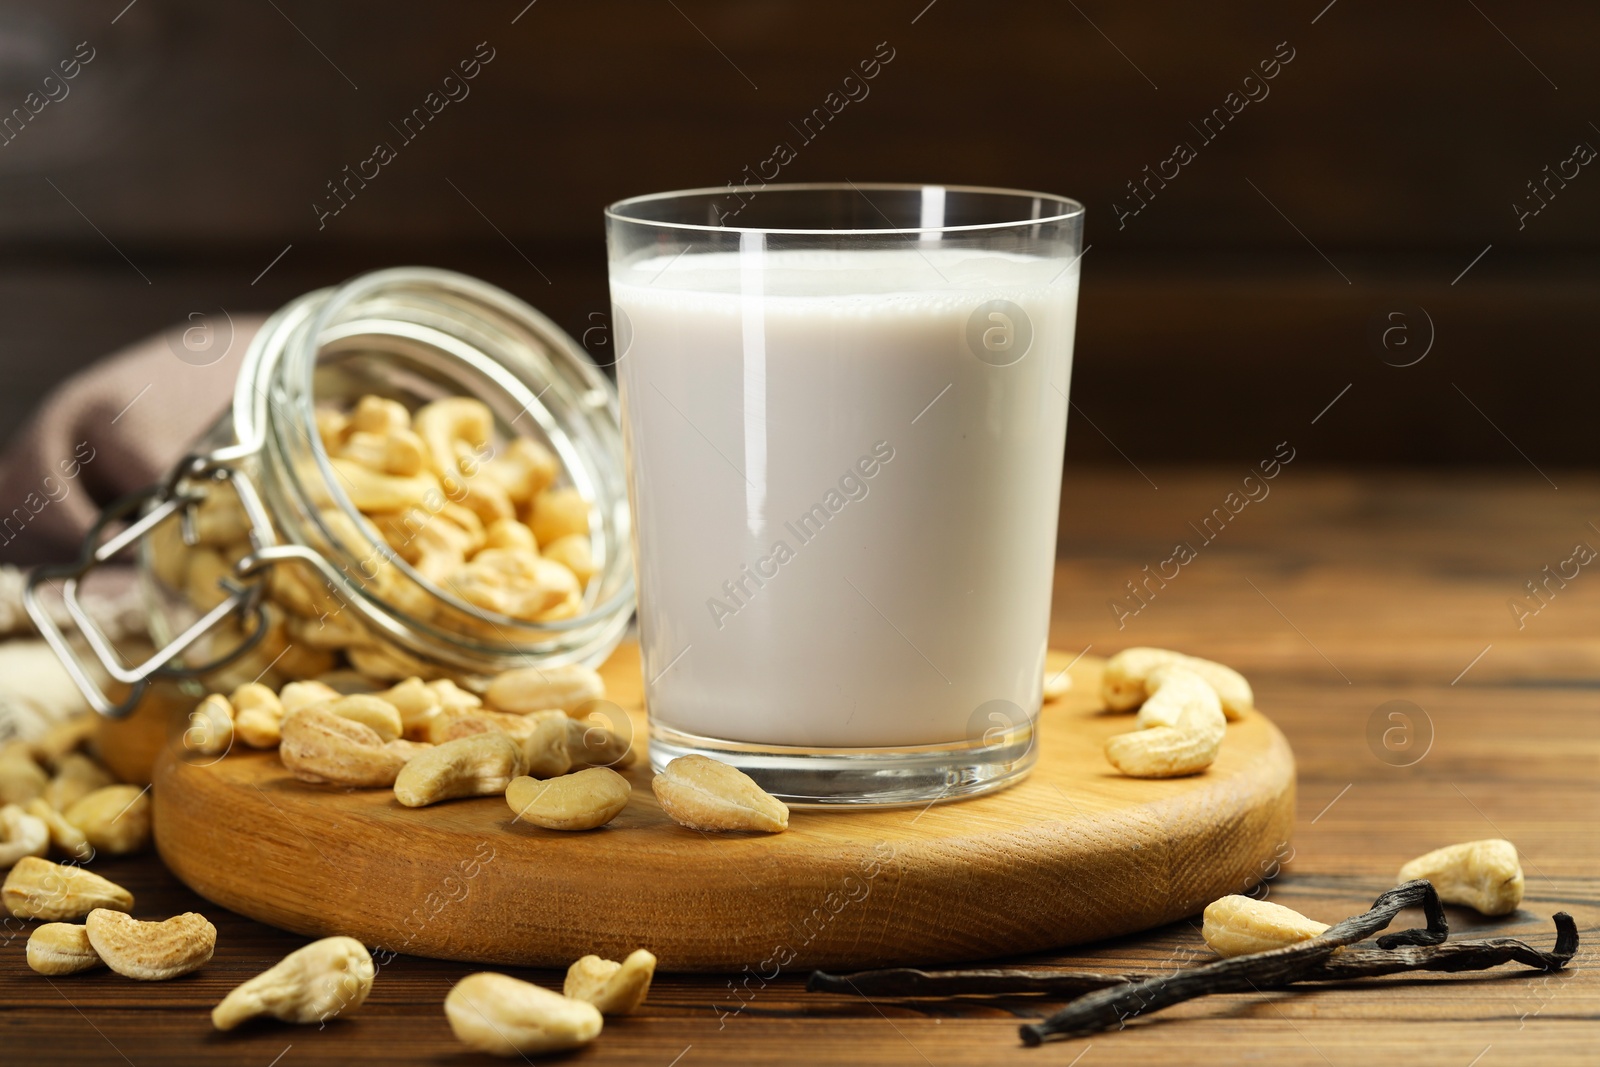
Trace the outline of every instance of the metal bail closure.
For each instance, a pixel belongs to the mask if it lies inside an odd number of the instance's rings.
[[[28,577],[23,603],[39,631],[58,656],[76,685],[96,712],[111,719],[121,719],[135,710],[152,678],[197,676],[224,666],[258,645],[267,630],[260,574],[274,560],[261,554],[277,544],[276,534],[254,485],[242,471],[216,462],[211,456],[191,456],[178,467],[170,481],[126,496],[107,507],[86,536],[76,563],[34,568]],[[252,551],[234,564],[233,575],[218,582],[229,595],[146,661],[129,666],[89,615],[78,596],[79,582],[92,570],[126,551],[162,522],[179,514],[185,545],[196,543],[191,509],[224,484],[232,488],[249,520]],[[255,618],[247,638],[224,655],[197,667],[168,666],[194,643],[230,614]],[[41,598],[41,587],[47,583],[58,590],[70,619],[107,675],[130,688],[125,698],[118,703],[101,688]],[[139,515],[118,534],[102,540],[108,530]]]

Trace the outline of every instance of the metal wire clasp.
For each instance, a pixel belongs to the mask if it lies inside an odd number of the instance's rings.
[[[23,601],[29,614],[95,712],[112,719],[123,718],[135,710],[152,678],[195,676],[220,668],[255,647],[267,631],[261,575],[274,560],[263,553],[277,545],[277,536],[256,488],[245,473],[214,456],[192,455],[179,465],[166,483],[128,495],[107,507],[86,536],[75,563],[35,568],[28,578]],[[129,666],[89,615],[78,596],[78,584],[89,572],[137,544],[146,534],[175,514],[179,517],[184,543],[192,547],[197,541],[192,508],[225,485],[236,493],[250,524],[251,551],[234,564],[232,575],[218,582],[229,595],[147,660]],[[254,616],[247,638],[226,654],[198,667],[171,666],[193,643],[233,613],[242,621]],[[47,584],[58,590],[70,618],[105,672],[115,681],[130,686],[122,701],[113,700],[101,687],[42,600],[41,587]],[[126,521],[130,525],[108,538],[108,531]]]

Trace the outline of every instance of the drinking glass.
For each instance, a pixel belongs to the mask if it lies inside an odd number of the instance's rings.
[[[951,186],[841,183],[702,189],[625,199],[606,210],[613,322],[637,573],[638,617],[654,765],[696,752],[734,765],[792,804],[918,805],[1014,783],[1033,763],[1047,641],[1084,209],[1072,199],[1032,192]]]

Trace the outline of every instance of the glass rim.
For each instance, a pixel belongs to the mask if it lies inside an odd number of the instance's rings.
[[[607,220],[662,229],[704,233],[751,233],[802,236],[903,236],[933,233],[963,233],[989,231],[1072,220],[1086,214],[1086,207],[1077,200],[1056,194],[1002,187],[928,183],[870,182],[846,182],[777,183],[692,188],[630,197],[607,205],[604,213]],[[863,190],[886,191],[911,191],[938,187],[947,192],[1028,198],[1052,201],[1069,209],[1052,215],[964,225],[863,228],[846,228],[727,226],[645,219],[628,214],[627,209],[642,204],[714,194],[727,195],[740,193],[850,191],[864,194]]]

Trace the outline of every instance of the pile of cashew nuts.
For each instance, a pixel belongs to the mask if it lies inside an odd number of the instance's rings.
[[[590,504],[574,488],[560,485],[562,466],[547,447],[524,436],[496,446],[493,415],[484,403],[464,396],[436,400],[411,412],[399,401],[368,394],[348,409],[317,407],[316,426],[339,487],[365,520],[361,523],[335,504],[326,476],[315,466],[296,472],[327,530],[352,550],[381,540],[422,578],[469,605],[515,620],[539,623],[573,618],[582,611],[585,589],[599,568],[590,543]],[[222,691],[253,680],[275,687],[348,667],[377,682],[440,677],[441,671],[380,638],[351,613],[318,573],[295,562],[279,562],[267,571],[267,633],[255,648],[207,682]],[[186,544],[176,517],[152,531],[151,560],[156,577],[203,613],[226,599],[233,564],[251,550],[248,520],[235,493],[218,488],[192,510],[195,544]],[[362,584],[414,620],[426,621],[449,609],[445,600],[403,574],[388,554],[374,551],[360,562]],[[495,642],[507,641],[507,629],[457,610],[448,625]]]

